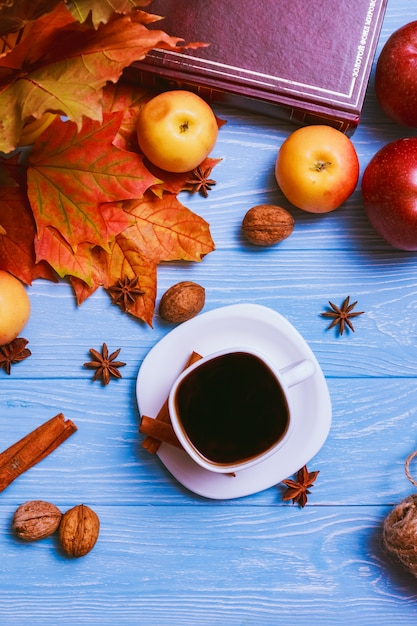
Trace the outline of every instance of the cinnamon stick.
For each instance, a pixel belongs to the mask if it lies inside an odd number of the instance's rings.
[[[144,415],[141,419],[140,432],[149,436],[145,439],[152,440],[156,440],[159,445],[162,442],[166,443],[182,449],[181,443],[179,441],[171,424]]]
[[[16,478],[42,460],[52,452],[72,434],[77,430],[76,425],[70,420],[65,420],[64,414],[60,413],[44,423],[27,435],[9,447],[0,454],[0,492],[12,483]]]
[[[168,407],[168,397],[161,407],[157,415],[154,419],[146,416],[142,416],[140,427],[139,429],[141,433],[147,435],[142,443],[143,447],[153,454],[157,452],[162,442],[181,447],[179,442],[172,427]],[[185,365],[183,371],[202,358],[201,355],[193,351]],[[168,427],[159,428],[159,425],[149,423],[156,422],[164,424]]]

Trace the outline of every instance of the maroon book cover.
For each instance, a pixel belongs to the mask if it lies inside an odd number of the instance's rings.
[[[209,47],[180,52],[154,50],[142,61],[133,64],[129,74],[142,83],[164,88],[182,87],[194,90],[206,98],[249,108],[264,113],[293,120],[298,123],[328,123],[349,134],[353,132],[359,120],[387,1],[381,0],[266,0],[256,3],[245,0],[154,0],[148,9],[165,18],[151,26],[188,40],[209,42]]]

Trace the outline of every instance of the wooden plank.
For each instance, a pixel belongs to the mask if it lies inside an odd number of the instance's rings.
[[[74,562],[61,555],[53,537],[34,544],[17,544],[4,520],[0,528],[3,570],[0,600],[0,616],[6,625],[27,622],[34,624],[119,624],[140,626],[219,625],[258,625],[283,624],[290,626],[307,623],[315,626],[338,623],[367,625],[400,623],[412,626],[417,616],[415,579],[383,553],[380,540],[381,523],[387,512],[386,507],[316,507],[300,510],[292,507],[278,508],[240,508],[171,506],[155,507],[145,505],[140,507],[95,506],[101,521],[100,536],[95,548],[89,555]],[[0,510],[2,520],[6,519],[3,505]]]
[[[289,206],[275,183],[274,165],[279,146],[295,127],[277,120],[219,106],[215,112],[226,121],[213,154],[223,159],[212,173],[217,182],[207,199],[183,193],[180,200],[210,223],[216,250],[200,263],[163,263],[158,270],[158,299],[173,282],[193,279],[206,287],[206,311],[243,301],[264,304],[285,315],[309,342],[325,372],[333,405],[333,420],[329,437],[308,468],[321,471],[304,510],[282,502],[282,485],[248,497],[223,502],[200,498],[179,485],[157,459],[141,448],[135,392],[136,373],[148,351],[173,327],[161,321],[156,313],[153,329],[121,313],[101,288],[79,308],[68,284],[37,280],[29,289],[33,314],[24,332],[33,356],[13,367],[11,377],[0,369],[0,402],[1,450],[5,448],[60,411],[78,425],[78,432],[41,463],[17,479],[0,496],[0,623],[5,625],[80,626],[120,624],[124,626],[291,626],[308,625],[415,626],[417,619],[416,580],[382,550],[381,525],[390,508],[415,490],[405,476],[404,461],[417,448],[416,255],[398,251],[385,244],[369,226],[362,205],[360,185],[342,208],[323,216],[311,215]],[[37,498],[49,500],[64,510],[83,502],[95,508],[101,519],[101,534],[95,549],[83,559],[69,560],[60,552],[56,536],[30,545],[17,540],[11,531],[12,514],[20,503]],[[294,235],[272,249],[257,249],[246,244],[239,229],[247,208],[264,202],[281,204],[295,215]],[[362,172],[376,151],[391,140],[416,133],[389,122],[376,101],[373,70],[360,126],[353,137]],[[105,341],[111,350],[121,347],[122,379],[103,387],[91,381],[92,372],[83,368],[91,347],[99,349]],[[349,294],[366,313],[355,321],[356,332],[338,337],[320,315],[330,299],[338,304]],[[389,0],[378,51],[395,29],[415,18],[410,2]],[[416,461],[410,469],[417,478]]]
[[[415,376],[417,372],[414,340],[417,326],[415,278],[417,270],[417,257],[398,252],[349,253],[342,250],[338,255],[325,249],[312,256],[310,252],[298,253],[286,250],[259,255],[244,249],[240,252],[219,251],[198,264],[186,268],[178,265],[163,266],[159,275],[159,298],[168,286],[180,280],[195,280],[206,288],[206,303],[204,311],[239,302],[252,302],[268,306],[284,315],[302,334],[315,352],[327,376]],[[156,311],[153,329],[119,311],[101,289],[77,310],[71,300],[71,289],[67,284],[51,285],[38,281],[31,289],[32,316],[25,330],[33,356],[14,367],[13,378],[69,378],[91,379],[91,372],[82,366],[90,358],[89,347],[100,348],[105,341],[110,349],[122,348],[120,358],[128,364],[121,371],[123,377],[134,378],[147,351],[174,326],[161,322]],[[330,300],[340,305],[347,294],[358,301],[357,309],[366,312],[354,322],[356,332],[339,337],[335,330],[327,331],[328,321],[320,316]],[[7,376],[0,371],[1,381]]]
[[[163,466],[160,460],[139,446],[143,436],[138,433],[139,414],[136,407],[133,381],[118,381],[113,389],[92,385],[88,381],[46,380],[36,387],[32,381],[10,381],[6,389],[0,385],[0,412],[2,423],[1,444],[4,449],[49,417],[51,413],[61,411],[78,426],[78,431],[53,454],[19,478],[2,493],[2,502],[14,503],[32,499],[72,502],[79,499],[101,504],[162,505],[182,502],[188,505],[204,507],[219,503],[199,497],[182,488]],[[332,378],[328,380],[333,407],[333,421],[329,436],[321,450],[309,464],[311,469],[321,471],[310,498],[311,505],[390,505],[399,501],[414,490],[404,474],[404,463],[407,456],[417,448],[417,388],[413,378],[376,379],[344,379]],[[223,501],[223,507],[282,506],[283,487],[279,486],[247,498]]]

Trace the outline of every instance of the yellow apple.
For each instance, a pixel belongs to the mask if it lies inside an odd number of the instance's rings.
[[[285,197],[295,206],[305,211],[313,213],[327,213],[339,207],[355,190],[359,176],[359,162],[356,151],[351,140],[340,131],[327,125],[313,125],[300,128],[290,134],[283,143],[278,153],[275,172],[277,182]]]
[[[0,270],[0,346],[7,344],[14,340],[24,328],[30,316],[30,301],[26,291],[22,283],[16,278],[6,271]]]
[[[140,149],[150,162],[160,168],[170,172],[180,173],[189,171],[197,167],[206,158],[213,148],[217,140],[218,128],[216,118],[210,106],[201,98],[192,92],[181,90],[174,90],[159,94],[146,103],[140,110],[137,123],[137,136]]]

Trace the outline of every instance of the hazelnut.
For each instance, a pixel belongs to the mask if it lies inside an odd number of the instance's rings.
[[[246,214],[242,222],[242,230],[248,240],[253,244],[260,246],[269,246],[277,243],[289,237],[293,231],[294,227],[294,220],[291,214],[285,209],[278,206],[268,204],[253,206]]]
[[[205,303],[205,289],[197,283],[187,281],[183,281],[171,286],[164,294],[161,299],[159,306],[159,315],[166,321],[172,323],[180,323],[188,320],[197,315],[201,310]]]
[[[82,503],[69,510],[63,515],[59,528],[59,539],[62,548],[67,555],[78,558],[85,555],[92,550],[98,538],[100,525],[99,519],[97,515],[92,509]]]
[[[61,511],[53,504],[40,500],[36,500],[26,502],[18,507],[14,514],[12,522],[12,528],[20,538],[29,541],[35,541],[46,537],[54,533],[57,529],[60,523],[62,516]]]

